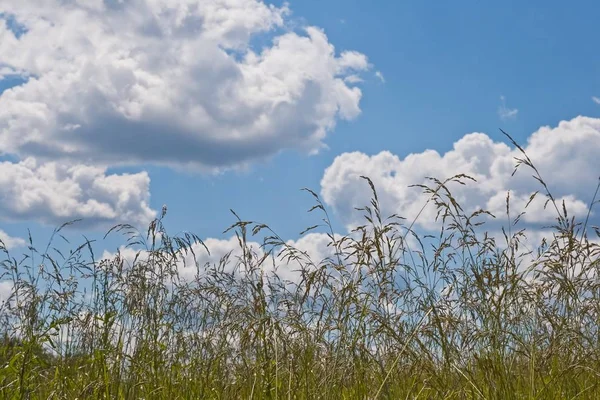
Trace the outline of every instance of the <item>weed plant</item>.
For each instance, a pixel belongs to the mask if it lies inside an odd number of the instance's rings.
[[[527,231],[520,228],[522,214],[511,211],[510,195],[506,200],[506,223],[500,236],[487,233],[485,224],[495,217],[483,210],[467,214],[452,194],[453,185],[476,184],[470,176],[460,175],[419,186],[437,212],[438,233],[426,236],[414,230],[414,221],[382,214],[375,186],[365,177],[372,190],[371,204],[361,209],[365,222],[343,238],[334,234],[326,209],[317,194],[307,189],[316,204],[310,211],[321,213],[324,222],[302,233],[322,229],[329,236],[333,257],[314,261],[305,253],[287,244],[266,225],[238,219],[226,232],[236,234],[241,256],[228,255],[215,264],[199,265],[198,252],[210,251],[196,235],[169,236],[162,224],[166,209],[143,233],[128,225],[115,226],[109,234],[122,234],[127,246],[139,251],[132,261],[119,253],[110,259],[98,259],[89,240],[64,255],[53,246],[69,223],[59,227],[44,250],[37,249],[29,238],[28,254],[16,260],[3,245],[2,280],[13,286],[12,295],[0,307],[0,398],[9,399],[481,399],[600,399],[600,298],[598,229],[589,225],[590,215],[581,222],[569,216],[566,207],[555,199],[533,163],[523,151],[516,168],[529,168],[540,185],[539,195],[556,214],[551,237],[535,248],[524,247]],[[193,278],[179,274],[185,259],[196,271]],[[263,238],[260,250],[248,245],[254,236]],[[596,202],[597,188],[589,213]]]

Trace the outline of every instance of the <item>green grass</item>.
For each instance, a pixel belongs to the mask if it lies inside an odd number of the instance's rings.
[[[314,192],[315,212],[321,213],[335,256],[325,260],[310,260],[307,255],[291,247],[265,225],[239,220],[228,230],[238,236],[241,257],[225,257],[218,265],[199,265],[196,279],[182,280],[178,274],[183,254],[190,260],[199,251],[206,251],[198,237],[191,235],[170,237],[163,227],[163,214],[142,234],[126,224],[115,227],[109,234],[123,233],[127,245],[145,251],[131,264],[118,255],[109,260],[97,260],[88,241],[65,255],[52,247],[66,225],[57,230],[45,250],[36,250],[30,238],[30,254],[17,261],[5,248],[1,280],[14,283],[13,296],[0,307],[0,398],[7,399],[341,399],[600,399],[600,315],[599,246],[587,234],[594,231],[587,219],[577,222],[552,196],[532,162],[524,154],[517,166],[529,168],[541,185],[540,193],[556,213],[553,239],[532,250],[522,247],[526,234],[507,200],[502,242],[487,235],[484,223],[493,217],[484,211],[466,214],[451,194],[454,184],[478,184],[462,174],[421,188],[438,211],[439,233],[424,237],[413,230],[414,221],[382,215],[374,185],[365,177],[373,192],[372,202],[362,209],[366,223],[341,239],[333,234],[326,209]],[[282,268],[297,268],[299,281],[284,282]],[[262,250],[251,249],[247,242],[256,237],[265,238]]]

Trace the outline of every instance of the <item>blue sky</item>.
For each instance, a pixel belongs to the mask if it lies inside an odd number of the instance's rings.
[[[471,207],[494,207],[509,188],[524,199],[535,189],[521,177],[509,182],[504,171],[514,154],[498,143],[508,143],[498,129],[504,129],[525,146],[532,134],[547,125],[549,132],[539,134],[531,147],[554,190],[572,204],[576,214],[585,215],[600,169],[600,105],[592,99],[600,94],[600,54],[597,50],[597,23],[600,12],[598,2],[512,1],[494,3],[477,1],[425,2],[311,0],[265,3],[255,0],[201,2],[190,0],[188,10],[180,7],[184,2],[161,0],[159,10],[143,0],[125,2],[90,0],[69,2],[62,9],[11,0],[0,6],[5,24],[0,36],[0,122],[0,152],[6,161],[4,185],[22,186],[0,197],[1,230],[12,237],[26,237],[28,227],[35,236],[46,237],[60,219],[90,217],[77,233],[99,238],[110,223],[133,222],[141,226],[144,219],[167,203],[169,211],[166,223],[172,232],[187,230],[206,238],[228,238],[221,232],[234,221],[230,208],[245,218],[270,224],[284,239],[297,240],[300,230],[319,221],[317,216],[305,214],[313,201],[299,190],[306,186],[322,194],[333,213],[335,230],[342,234],[357,221],[350,210],[368,198],[367,186],[356,176],[368,173],[381,188],[386,211],[410,214],[412,205],[423,201],[405,191],[408,184],[421,182],[424,173],[468,172],[481,175],[485,188],[462,193]],[[54,187],[68,205],[50,207],[52,199],[30,199],[41,188]],[[454,144],[475,131],[488,135],[470,136],[458,153],[442,158]],[[251,51],[266,62],[240,66]],[[106,179],[102,191],[93,185],[107,176],[121,176],[118,184]],[[80,180],[82,166],[94,169],[93,178]],[[541,226],[548,217],[534,216],[528,223]],[[40,173],[48,165],[71,172]],[[230,12],[225,18],[215,17],[219,7]],[[306,27],[319,28],[315,37],[305,31]],[[415,162],[403,163],[409,154],[417,155]],[[336,49],[329,55],[321,42]],[[436,150],[441,159],[422,152]],[[388,169],[404,178],[391,179]],[[134,221],[122,221],[124,215],[131,215]],[[26,30],[16,32],[15,21]]]

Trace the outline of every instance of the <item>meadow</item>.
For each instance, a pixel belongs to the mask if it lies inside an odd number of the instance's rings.
[[[31,238],[27,256],[13,255],[3,246],[1,281],[11,283],[13,295],[0,305],[0,397],[4,399],[491,399],[600,399],[600,328],[599,230],[590,223],[598,188],[585,218],[577,220],[552,195],[533,163],[525,153],[516,166],[529,170],[540,185],[539,196],[556,215],[552,237],[533,247],[523,245],[529,231],[522,229],[522,210],[513,211],[507,195],[505,216],[492,216],[484,210],[466,213],[451,193],[454,186],[478,184],[464,174],[418,186],[437,211],[438,231],[427,235],[415,229],[415,221],[382,214],[376,188],[366,176],[365,183],[372,191],[371,203],[361,208],[365,223],[343,237],[334,235],[327,209],[316,193],[307,190],[323,223],[304,232],[320,231],[329,234],[332,257],[313,261],[306,253],[292,247],[266,225],[238,219],[226,232],[237,236],[241,255],[225,257],[217,264],[197,265],[196,277],[183,279],[180,275],[182,260],[195,260],[198,251],[206,251],[200,238],[191,234],[170,236],[163,226],[164,213],[141,232],[129,225],[114,226],[109,235],[122,235],[126,245],[140,252],[132,261],[121,255],[99,260],[90,243],[74,244],[68,255],[53,248],[69,224],[59,227],[48,244],[38,249]],[[488,220],[506,221],[499,236],[485,230]],[[298,280],[285,281],[283,269],[295,268]],[[259,236],[264,244],[259,252],[247,244]]]

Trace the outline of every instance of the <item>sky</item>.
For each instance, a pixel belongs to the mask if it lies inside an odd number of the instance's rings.
[[[315,202],[300,189],[307,187],[318,193],[329,210],[335,232],[344,235],[362,220],[355,208],[368,204],[371,192],[361,175],[369,176],[377,187],[384,212],[414,218],[426,199],[409,185],[423,183],[428,175],[442,179],[462,172],[475,177],[477,184],[456,188],[457,196],[469,211],[484,208],[501,215],[508,190],[518,210],[539,187],[526,170],[511,176],[518,152],[499,129],[506,131],[530,154],[556,198],[565,202],[573,216],[586,217],[600,174],[600,53],[597,49],[598,2],[520,1],[490,2],[463,0],[453,2],[304,0],[291,2],[247,0],[4,0],[0,5],[0,237],[15,251],[23,250],[28,233],[42,242],[63,222],[83,218],[68,231],[75,237],[101,238],[113,224],[130,223],[143,229],[167,205],[166,227],[172,233],[192,231],[225,252],[235,242],[223,231],[235,221],[231,208],[243,219],[267,223],[281,236],[319,256],[325,251],[326,236],[317,234],[302,239],[298,233],[321,218],[306,212]],[[532,205],[522,223],[539,233],[554,219],[541,203]],[[424,230],[436,228],[432,212],[424,213],[417,224]],[[122,241],[112,238],[100,244],[112,252]],[[592,221],[600,222],[592,208]]]

